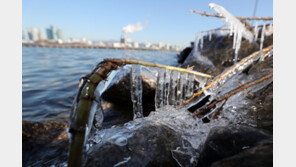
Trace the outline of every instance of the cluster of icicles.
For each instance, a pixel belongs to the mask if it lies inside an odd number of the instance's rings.
[[[176,107],[176,106],[184,104],[185,101],[191,97],[196,89],[195,86],[195,75],[193,74],[163,69],[157,69],[156,77],[155,102],[155,108],[157,112],[157,110],[166,106],[172,106]],[[141,75],[141,65],[132,65],[131,76],[131,98],[133,105],[134,119],[138,118],[143,117],[142,100],[143,89]],[[205,81],[196,81],[201,88],[205,83]]]
[[[261,32],[260,43],[260,50],[262,50],[264,41],[264,36],[273,34],[273,26],[272,22],[270,22],[268,27],[268,31],[266,31],[266,23],[267,22],[263,21],[263,25],[259,30],[258,23],[257,21],[254,29],[254,33],[250,32],[240,20],[235,17],[230,13],[223,7],[213,3],[210,3],[209,6],[215,10],[219,15],[223,16],[222,20],[226,23],[227,27],[227,29],[217,29],[206,31],[196,33],[195,44],[194,51],[197,52],[203,48],[204,37],[208,35],[208,40],[211,41],[213,33],[218,34],[223,34],[227,32],[229,36],[233,36],[233,47],[235,54],[234,61],[237,62],[238,56],[239,51],[241,46],[241,42],[243,37],[249,41],[249,43],[256,42],[258,38],[258,35],[261,29],[262,34]]]

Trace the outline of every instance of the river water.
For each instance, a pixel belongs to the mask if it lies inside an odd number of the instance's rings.
[[[176,53],[149,51],[139,51],[117,50],[93,49],[89,49],[77,48],[73,49],[67,48],[38,48],[22,47],[22,114],[23,120],[38,121],[67,117],[69,114],[73,100],[77,91],[79,79],[90,72],[96,64],[106,58],[121,58],[134,59],[167,65],[177,65]]]

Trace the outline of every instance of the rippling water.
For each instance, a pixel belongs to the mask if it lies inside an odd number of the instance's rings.
[[[66,117],[69,113],[75,95],[77,91],[79,78],[80,78],[90,72],[96,64],[106,58],[124,58],[141,60],[143,61],[157,63],[168,65],[173,65],[177,64],[176,53],[159,52],[151,51],[138,51],[116,50],[92,49],[80,49],[58,48],[34,48],[22,47],[22,107],[23,111],[22,115],[24,120],[38,121],[53,118],[59,118]]]

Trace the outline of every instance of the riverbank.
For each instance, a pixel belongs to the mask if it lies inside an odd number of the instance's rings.
[[[160,49],[148,48],[142,48],[124,47],[120,47],[104,46],[90,45],[84,44],[78,43],[80,44],[70,43],[66,43],[62,44],[56,43],[22,43],[22,46],[25,47],[33,47],[50,48],[78,48],[95,49],[105,49],[122,50],[126,50],[143,51],[150,51],[167,52],[176,53],[179,51],[171,50]]]

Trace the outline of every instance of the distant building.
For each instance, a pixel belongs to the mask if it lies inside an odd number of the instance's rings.
[[[42,27],[41,29],[40,27],[38,35],[40,41],[41,40],[46,40],[47,39],[46,36],[45,31]]]
[[[57,28],[56,27],[52,25],[53,26],[49,26],[51,27],[46,30],[47,38],[47,39],[52,40],[57,40],[58,39],[57,36]]]
[[[23,29],[22,32],[22,40],[24,41],[28,41],[29,40],[28,31],[25,29]]]
[[[127,39],[125,34],[123,33],[120,39],[120,43],[125,44],[127,43]]]
[[[38,29],[36,28],[33,28],[29,29],[28,33],[29,39],[33,41],[37,41],[39,39],[38,36]]]
[[[139,43],[138,42],[134,42],[133,45],[134,48],[139,48]]]
[[[60,29],[58,29],[57,32],[57,39],[59,39],[63,40],[63,31]]]

